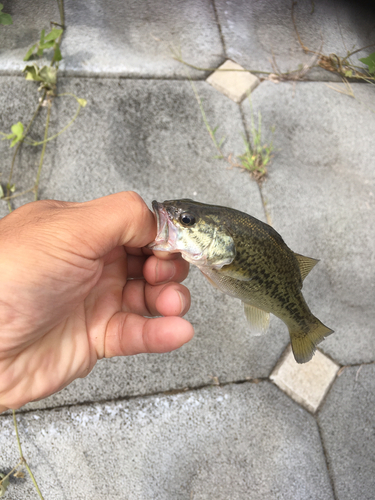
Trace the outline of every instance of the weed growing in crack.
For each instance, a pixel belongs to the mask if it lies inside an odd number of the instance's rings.
[[[249,141],[244,135],[243,137],[245,148],[245,153],[239,156],[240,164],[239,166],[250,173],[256,181],[260,182],[264,180],[267,174],[267,166],[270,162],[273,156],[273,143],[267,144],[262,142],[262,120],[261,113],[258,111],[258,116],[257,125],[255,122],[251,98],[249,95],[250,111],[250,124]],[[274,128],[272,128],[272,135],[274,132]]]
[[[56,94],[58,66],[62,58],[60,46],[65,27],[64,5],[62,0],[57,0],[60,16],[60,23],[51,23],[53,27],[47,35],[43,28],[39,41],[30,48],[24,57],[24,61],[29,61],[43,56],[46,50],[52,51],[52,58],[50,64],[39,67],[35,61],[28,63],[23,71],[27,80],[39,83],[38,91],[42,92],[39,103],[26,127],[20,122],[12,125],[10,133],[0,132],[3,140],[9,140],[11,148],[15,146],[7,182],[0,185],[0,199],[7,201],[9,213],[12,211],[11,201],[15,198],[30,192],[34,192],[34,201],[38,199],[39,182],[47,143],[63,133],[76,119],[82,107],[86,106],[86,100],[71,94]],[[18,193],[13,178],[17,156],[23,143],[34,146],[42,146],[36,178],[33,186]],[[68,95],[76,99],[78,106],[77,112],[71,121],[59,132],[48,138],[52,105],[55,99]],[[43,107],[47,107],[47,113],[43,141],[33,141],[28,136],[35,119],[41,111]]]
[[[225,155],[222,149],[225,139],[224,137],[218,140],[216,134],[218,126],[211,128],[200,97],[192,80],[190,80],[191,85],[199,107],[203,121],[214,145],[219,154],[215,158],[223,159],[229,163],[231,167],[236,167],[248,171],[257,182],[263,181],[267,174],[267,168],[273,156],[273,146],[272,142],[269,144],[263,143],[262,136],[262,120],[261,113],[258,111],[257,120],[257,125],[255,122],[252,104],[250,95],[249,97],[250,107],[250,121],[249,140],[245,135],[243,138],[245,149],[244,153],[236,158],[233,154]],[[272,130],[274,134],[274,127]]]

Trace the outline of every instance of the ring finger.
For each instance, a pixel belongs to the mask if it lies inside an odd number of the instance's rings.
[[[171,283],[153,286],[142,280],[131,280],[126,285],[123,291],[122,312],[132,312],[144,316],[181,316],[187,313],[190,306],[190,293],[188,289],[182,285],[173,282]]]

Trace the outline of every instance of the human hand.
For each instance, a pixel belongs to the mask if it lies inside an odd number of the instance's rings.
[[[151,352],[166,352],[176,349],[191,339],[194,333],[192,325],[180,316],[186,313],[190,305],[190,295],[187,289],[178,283],[187,277],[188,264],[180,258],[170,257],[163,253],[159,258],[143,247],[152,241],[156,234],[156,223],[153,215],[139,196],[132,192],[124,192],[83,203],[72,203],[46,200],[27,204],[0,220],[0,412],[10,408],[15,409],[33,400],[40,399],[60,390],[78,377],[86,377],[99,358]],[[144,317],[157,315],[165,316],[151,319]]]

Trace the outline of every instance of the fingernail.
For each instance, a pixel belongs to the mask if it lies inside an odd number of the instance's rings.
[[[170,261],[162,261],[160,259],[156,267],[156,282],[159,283],[163,283],[169,281],[174,277],[176,270],[175,265]]]
[[[186,305],[186,301],[185,297],[181,292],[177,291],[178,294],[180,298],[181,304],[181,311],[180,315],[181,314],[185,311]]]

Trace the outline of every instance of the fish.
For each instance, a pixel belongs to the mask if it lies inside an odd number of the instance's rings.
[[[271,313],[281,319],[288,328],[294,357],[298,364],[310,361],[318,343],[334,332],[312,314],[302,294],[302,282],[319,260],[295,253],[286,244],[278,232],[269,225],[247,214],[232,208],[207,204],[188,199],[166,200],[161,203],[154,200],[152,204],[157,224],[157,235],[155,240],[147,246],[153,250],[164,251],[172,253],[179,252],[186,261],[197,266],[210,283],[221,291],[242,301],[246,318],[252,331],[259,334],[265,333],[268,329]]]

